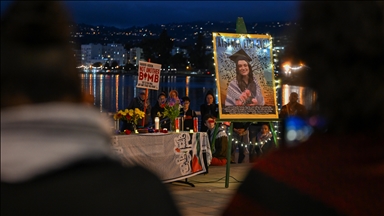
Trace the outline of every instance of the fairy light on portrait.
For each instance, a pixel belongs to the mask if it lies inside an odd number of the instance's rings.
[[[235,75],[234,70],[226,68],[233,63],[229,62],[230,57],[241,49],[242,49],[253,59],[259,59],[259,61],[252,61],[251,66],[258,69],[255,73],[256,78],[261,86],[272,85],[269,87],[272,87],[269,92],[273,92],[277,93],[281,88],[280,80],[272,79],[273,85],[267,83],[263,71],[267,70],[271,70],[273,76],[277,67],[274,65],[278,63],[275,53],[275,50],[272,51],[273,39],[269,34],[265,34],[269,37],[254,38],[254,34],[237,34],[237,36],[232,36],[228,37],[222,33],[213,32],[213,41],[215,46],[214,53],[214,58],[217,58],[217,62],[215,60],[214,63],[216,70],[216,75],[219,71],[220,75],[215,77],[218,78],[214,81],[227,82],[228,84],[230,79],[231,81]],[[271,127],[271,131],[276,142],[280,139],[280,129],[278,118],[277,121],[270,121]],[[275,110],[277,114],[280,110],[279,95],[275,93],[274,98],[276,106]],[[245,145],[260,145],[260,143],[242,143],[243,147]],[[216,49],[220,49],[222,49],[219,54]],[[221,63],[218,68],[217,63],[218,62]],[[234,140],[234,142],[241,143],[237,140]],[[220,88],[227,88],[225,87],[220,86]],[[228,131],[228,135],[230,135],[230,131]],[[217,97],[221,97],[218,94]]]

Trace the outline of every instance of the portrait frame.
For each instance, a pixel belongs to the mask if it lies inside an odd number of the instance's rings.
[[[213,44],[216,82],[218,90],[218,95],[219,119],[231,121],[236,120],[274,120],[279,118],[277,104],[274,71],[273,58],[272,37],[269,35],[213,32]],[[245,54],[250,61],[249,69],[253,76],[250,80],[254,80],[253,86],[248,84],[246,90],[242,91],[239,84],[237,89],[236,84],[240,83],[236,80],[242,80],[237,75],[235,56],[240,53]],[[247,97],[244,101],[242,97]],[[245,91],[249,88],[249,91]]]

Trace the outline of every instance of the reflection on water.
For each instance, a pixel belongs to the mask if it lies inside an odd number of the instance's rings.
[[[137,82],[137,75],[129,74],[84,74],[80,74],[82,82],[82,92],[93,95],[94,99],[94,106],[98,107],[101,112],[109,113],[110,112],[115,112],[121,109],[125,109],[129,104],[129,103],[137,94],[138,89],[136,88]],[[208,90],[212,90],[217,96],[216,83],[215,78],[211,76],[201,76],[169,75],[162,75],[160,79],[159,90],[148,90],[148,97],[153,107],[157,101],[157,97],[160,92],[164,92],[168,95],[169,91],[174,89],[179,92],[179,97],[188,96],[191,100],[191,109],[199,111],[201,103],[204,103],[204,96]]]
[[[93,74],[81,74],[82,84],[82,92],[93,95],[94,99],[94,106],[98,107],[100,112],[113,113],[121,109],[125,109],[133,98],[137,95],[137,91],[136,87],[137,83],[137,75],[129,74]],[[216,82],[215,77],[209,76],[162,75],[160,79],[159,90],[148,90],[148,96],[152,106],[154,106],[157,101],[157,97],[160,92],[164,92],[168,95],[169,90],[176,89],[179,93],[179,97],[189,96],[191,100],[191,110],[199,111],[201,103],[204,103],[204,96],[209,89],[216,93],[216,103],[218,103],[217,97],[218,93],[216,86]],[[299,95],[299,103],[305,105],[308,110],[311,110],[316,99],[316,95],[314,91],[306,87],[290,85],[282,85],[281,89],[277,89],[279,109],[289,101],[289,96],[291,92],[297,92]]]

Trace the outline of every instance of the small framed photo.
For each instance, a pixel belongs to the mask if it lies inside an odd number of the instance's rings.
[[[248,34],[226,33],[213,32],[213,36],[215,71],[217,80],[219,108],[219,119],[224,120],[239,120],[243,119],[268,120],[278,119],[278,114],[275,85],[273,59],[272,39],[270,35]]]

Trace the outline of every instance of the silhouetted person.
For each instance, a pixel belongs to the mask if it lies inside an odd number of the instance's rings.
[[[291,147],[282,147],[257,160],[224,211],[222,215],[384,215],[384,134],[384,87],[382,83],[384,79],[384,1],[315,1],[302,1],[300,9],[300,18],[296,21],[301,25],[294,34],[291,51],[285,53],[296,62],[303,62],[311,68],[305,77],[306,83],[317,95],[315,115],[309,117],[308,124],[314,128],[315,133],[307,139],[302,141]],[[294,138],[299,140],[303,131],[290,128],[289,135],[286,142]],[[288,117],[285,121],[296,118]]]
[[[283,105],[281,110],[280,113],[280,118],[285,118],[289,116],[297,116],[303,118],[307,115],[307,111],[305,106],[297,102],[299,97],[297,93],[296,92],[292,92],[289,97],[289,101],[287,104]]]
[[[138,89],[138,96],[133,98],[130,102],[127,108],[128,109],[133,109],[137,108],[144,112],[144,108],[145,110],[145,118],[139,120],[138,122],[138,126],[143,126],[143,120],[144,122],[144,127],[148,127],[151,121],[151,106],[149,101],[148,98],[146,100],[146,90],[144,89]]]

